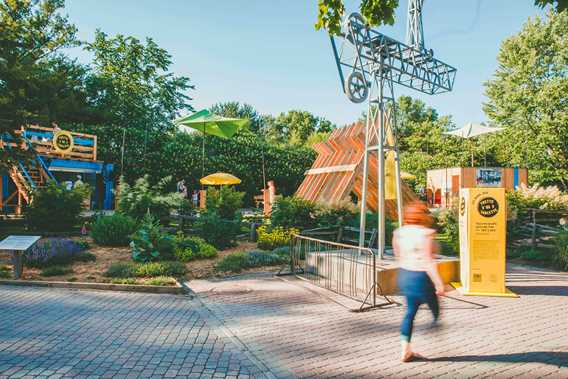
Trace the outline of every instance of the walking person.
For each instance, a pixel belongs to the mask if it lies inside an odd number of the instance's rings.
[[[444,285],[438,271],[434,256],[437,251],[437,244],[434,239],[435,235],[435,230],[431,228],[433,219],[424,203],[420,202],[415,202],[408,205],[404,211],[404,225],[395,231],[393,237],[393,246],[395,254],[399,261],[398,285],[406,300],[407,308],[400,329],[402,350],[401,355],[401,362],[408,362],[416,358],[424,358],[419,354],[412,351],[411,341],[414,319],[421,304],[427,304],[433,314],[433,326],[437,325],[440,314],[438,296],[444,295]]]

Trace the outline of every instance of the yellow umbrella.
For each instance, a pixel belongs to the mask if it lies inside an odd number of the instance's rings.
[[[240,179],[228,173],[218,172],[217,173],[211,174],[200,179],[200,183],[204,185],[234,185],[242,183]]]

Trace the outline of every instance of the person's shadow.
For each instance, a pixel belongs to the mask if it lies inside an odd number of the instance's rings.
[[[562,367],[568,367],[568,352],[546,351],[536,351],[532,352],[516,353],[506,354],[484,355],[469,355],[453,356],[432,358],[427,360],[434,362],[498,362],[521,363],[538,363]]]

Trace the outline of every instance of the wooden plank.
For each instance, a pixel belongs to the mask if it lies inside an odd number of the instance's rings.
[[[317,168],[306,171],[306,175],[312,175],[328,173],[337,173],[349,171],[354,171],[358,165],[354,164],[348,164],[346,165],[342,165],[326,167]]]

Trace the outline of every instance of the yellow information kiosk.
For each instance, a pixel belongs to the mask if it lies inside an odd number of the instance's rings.
[[[455,285],[464,295],[518,297],[505,287],[506,259],[506,225],[507,221],[505,192],[505,188],[466,188],[460,191],[459,219],[460,251],[460,274],[461,284],[457,283]]]

